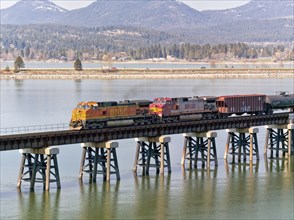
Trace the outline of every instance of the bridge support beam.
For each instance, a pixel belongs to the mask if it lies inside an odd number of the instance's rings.
[[[266,126],[266,137],[264,151],[264,153],[267,157],[267,151],[270,151],[270,158],[279,158],[281,154],[283,158],[287,155],[294,155],[294,124],[289,124],[287,125],[272,125]]]
[[[20,169],[17,184],[17,188],[20,188],[22,181],[30,182],[30,190],[34,190],[35,182],[39,182],[43,183],[43,187],[45,190],[49,190],[51,182],[56,182],[58,190],[61,188],[60,181],[58,165],[57,160],[57,154],[59,154],[59,149],[57,148],[47,147],[45,148],[36,149],[34,148],[20,149],[19,151],[22,155],[22,157],[20,165]],[[50,175],[54,176],[50,180]]]
[[[228,133],[224,158],[225,160],[229,154],[232,155],[232,162],[235,163],[235,156],[238,156],[238,162],[241,162],[241,157],[243,157],[243,161],[246,161],[246,157],[249,156],[249,160],[251,161],[253,160],[253,156],[256,156],[256,159],[259,160],[259,151],[258,147],[257,134],[260,130],[257,128],[251,127],[253,128],[235,129],[228,129],[226,130]]]
[[[84,173],[88,173],[90,178],[90,182],[96,182],[96,176],[102,173],[104,181],[110,181],[110,175],[115,174],[117,180],[120,180],[120,176],[118,163],[117,158],[116,149],[119,143],[110,141],[108,142],[94,143],[82,143],[82,147],[83,149],[80,168],[79,179],[83,180],[82,179]]]
[[[181,164],[185,166],[185,161],[188,161],[189,167],[189,169],[192,169],[192,167],[197,168],[197,162],[201,162],[203,169],[205,166],[205,161],[206,163],[206,167],[210,169],[210,163],[213,162],[215,166],[218,166],[217,155],[215,138],[217,137],[217,133],[215,132],[203,132],[201,133],[185,133],[183,134],[185,138],[184,143]],[[199,156],[200,153],[200,158]],[[193,164],[194,161],[194,166]]]
[[[159,174],[164,174],[164,170],[165,166],[168,170],[168,173],[171,173],[171,167],[169,149],[169,143],[171,140],[171,138],[167,136],[161,136],[159,137],[146,137],[136,138],[135,140],[137,143],[135,159],[134,166],[134,172],[138,172],[137,171],[138,166],[142,168],[142,174],[145,175],[149,175],[149,171],[150,167],[155,167],[156,169],[156,173]],[[151,159],[153,159],[154,164],[151,160]]]

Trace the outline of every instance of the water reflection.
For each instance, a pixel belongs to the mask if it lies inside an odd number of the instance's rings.
[[[59,214],[60,209],[59,205],[60,199],[60,189],[55,192],[43,191],[42,193],[38,192],[37,193],[33,192],[25,193],[18,191],[19,211],[19,216],[23,219],[60,219],[60,212]]]
[[[230,168],[226,170],[232,170],[231,173],[225,181],[224,188],[222,192],[224,196],[224,200],[223,200],[221,205],[221,209],[224,210],[222,214],[222,218],[238,219],[246,217],[248,219],[255,219],[259,214],[255,214],[253,210],[258,211],[255,206],[256,202],[261,199],[263,195],[261,197],[257,194],[260,182],[257,174],[253,175],[254,166],[255,168],[255,172],[259,171],[258,170],[258,161],[255,167],[253,163],[248,164],[250,165],[244,164],[237,164],[229,165],[227,162],[226,166]],[[239,204],[234,211],[235,202],[238,201]]]
[[[294,170],[294,156],[291,156],[287,158],[284,157],[280,158],[268,158],[266,155],[264,158],[265,168],[267,172],[275,172],[273,171],[280,172],[293,172]]]
[[[76,92],[80,94],[82,90],[82,80],[80,79],[76,79],[75,81],[74,79],[75,88],[75,92]]]
[[[235,173],[236,171],[240,173],[245,173],[249,171],[250,174],[257,173],[259,168],[259,160],[253,161],[249,161],[248,163],[244,162],[234,163],[230,163],[226,160],[224,160],[224,161],[226,172],[228,175],[231,171],[231,173]]]
[[[181,166],[182,170],[182,175],[184,179],[192,179],[194,178],[199,179],[216,178],[217,176],[218,166],[215,166],[214,169],[186,169],[184,165]]]
[[[147,216],[153,219],[164,219],[168,216],[170,207],[169,206],[169,197],[170,187],[171,175],[169,174],[166,176],[162,175],[150,176],[146,176],[138,177],[135,173],[134,176],[135,190],[136,194],[135,199],[134,215],[137,218],[143,218]]]
[[[18,102],[22,101],[24,93],[24,80],[14,80],[15,89],[16,90],[12,92],[15,92],[16,96]]]
[[[24,81],[24,80],[15,79],[14,81],[15,87],[17,90],[23,89]]]
[[[117,218],[117,204],[118,200],[119,188],[120,181],[116,181],[115,183],[108,182],[104,182],[100,185],[95,184],[97,183],[83,184],[80,180],[80,213],[79,211],[80,219],[91,219],[99,217],[99,219],[113,219]]]
[[[179,207],[180,216],[182,219],[189,218],[194,215],[198,219],[212,219],[214,215],[214,211],[217,206],[218,201],[216,198],[218,188],[217,177],[218,168],[216,166],[214,170],[206,169],[198,169],[188,170],[182,169],[182,174],[184,177],[184,188],[178,193],[180,200],[174,207]]]

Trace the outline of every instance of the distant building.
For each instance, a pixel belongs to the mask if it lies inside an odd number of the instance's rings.
[[[176,61],[177,58],[170,55],[167,55],[167,56],[166,60],[169,61]]]
[[[116,53],[112,56],[111,60],[116,61],[124,61],[131,60],[131,58],[127,53],[123,52],[120,52]]]

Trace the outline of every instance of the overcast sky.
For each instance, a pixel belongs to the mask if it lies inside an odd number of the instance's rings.
[[[194,8],[198,10],[217,9],[222,9],[231,8],[246,4],[246,3],[250,1],[251,0],[236,0],[238,1],[232,0],[179,0],[181,1],[193,8]],[[96,0],[50,0],[53,2],[57,5],[64,8],[69,9],[69,10],[88,6],[90,4]],[[17,2],[17,0],[0,0],[0,5],[1,9],[9,7]]]

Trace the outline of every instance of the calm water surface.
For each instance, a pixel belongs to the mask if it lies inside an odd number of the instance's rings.
[[[232,165],[229,158],[228,164],[222,159],[224,154],[226,135],[226,131],[218,131],[217,146],[219,167],[209,170],[183,170],[180,165],[183,135],[171,135],[170,151],[172,166],[172,171],[171,175],[156,176],[155,171],[151,169],[149,177],[142,177],[139,170],[137,177],[132,171],[134,159],[136,142],[132,139],[119,141],[118,159],[121,175],[121,181],[117,182],[113,176],[110,183],[104,183],[99,176],[96,184],[90,184],[85,174],[83,184],[78,181],[79,164],[82,151],[80,145],[69,145],[61,146],[58,158],[61,180],[61,190],[57,190],[55,185],[51,184],[50,192],[43,192],[42,185],[37,183],[34,192],[30,192],[28,183],[23,183],[21,192],[17,191],[16,184],[21,154],[17,151],[5,152],[0,153],[1,176],[0,183],[0,219],[168,219],[294,219],[294,207],[293,180],[294,160],[266,160],[262,154],[260,162],[254,161],[253,165],[245,164]],[[67,80],[54,81],[46,80],[27,80],[23,81],[13,80],[1,81],[1,127],[7,127],[42,124],[64,123],[70,120],[71,111],[79,101],[86,100],[101,101],[105,100],[150,99],[160,96],[224,95],[229,94],[258,93],[275,94],[276,91],[284,90],[294,92],[294,79],[282,79],[202,80],[79,80],[75,81]],[[259,126],[260,132],[258,136],[260,152],[263,152],[265,130]]]

